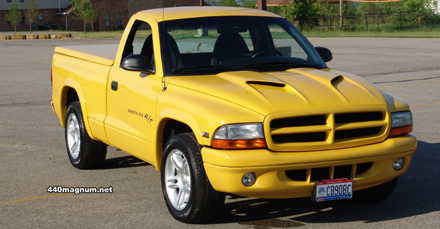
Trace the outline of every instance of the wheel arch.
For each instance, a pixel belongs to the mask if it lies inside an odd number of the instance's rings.
[[[157,132],[156,151],[156,168],[159,172],[161,170],[161,166],[164,150],[165,145],[170,138],[177,134],[184,133],[193,133],[196,141],[199,145],[203,145],[203,140],[200,134],[200,127],[197,121],[193,117],[188,114],[184,115],[180,112],[173,111],[176,116],[170,116],[161,118],[158,124]]]
[[[71,80],[66,80],[66,81],[63,88],[61,93],[60,108],[61,113],[60,117],[62,126],[64,127],[65,125],[64,121],[66,118],[67,109],[70,104],[77,101],[80,103],[83,118],[86,129],[92,139],[96,140],[91,134],[91,129],[89,125],[88,114],[86,103],[86,101],[82,88],[78,82]]]

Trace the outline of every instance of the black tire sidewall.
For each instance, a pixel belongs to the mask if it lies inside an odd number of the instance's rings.
[[[163,193],[165,201],[169,210],[173,216],[175,218],[180,221],[185,222],[191,213],[193,209],[195,195],[196,185],[195,183],[197,182],[194,172],[195,162],[190,152],[190,147],[187,142],[178,135],[169,140],[165,147],[164,156],[162,161],[161,170],[161,180]],[[179,210],[175,208],[170,201],[166,189],[165,173],[166,160],[170,153],[173,149],[177,149],[181,151],[184,155],[187,161],[190,168],[191,174],[191,189],[190,198],[187,205],[183,210]]]
[[[74,102],[69,105],[66,113],[65,126],[65,142],[68,156],[72,165],[77,168],[82,168],[83,166],[85,157],[84,152],[85,143],[84,138],[85,130],[84,123],[82,115],[82,111],[79,102]],[[68,132],[67,134],[68,128],[68,121],[70,114],[74,114],[77,118],[80,130],[80,141],[81,141],[79,153],[78,158],[74,159],[71,154],[70,150],[68,146]]]

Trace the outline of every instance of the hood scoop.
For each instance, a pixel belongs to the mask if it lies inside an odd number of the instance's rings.
[[[287,84],[275,82],[261,81],[248,81],[246,82],[248,85],[252,85],[267,86],[282,88],[287,86],[285,85]]]
[[[331,80],[331,83],[333,87],[337,88],[337,87],[344,79],[344,77],[340,75],[338,76],[337,76]]]
[[[246,84],[255,89],[255,93],[256,92],[261,96],[269,101],[275,102],[274,101],[274,99],[268,99],[268,96],[273,96],[277,98],[277,100],[282,97],[286,98],[286,96],[294,96],[291,98],[295,98],[300,100],[296,102],[302,101],[303,102],[308,102],[307,98],[299,91],[291,85],[280,82],[268,81],[246,81]]]

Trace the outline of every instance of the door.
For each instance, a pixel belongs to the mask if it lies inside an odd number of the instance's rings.
[[[124,52],[125,56],[136,54],[144,55],[146,60],[152,67],[151,71],[142,71],[124,70],[117,62],[110,72],[109,79],[107,86],[107,117],[105,123],[106,132],[108,140],[112,145],[152,164],[155,162],[153,143],[155,141],[156,125],[156,99],[161,87],[161,82],[162,76],[154,73],[155,66],[152,34],[152,30],[148,23],[136,21],[132,27]]]

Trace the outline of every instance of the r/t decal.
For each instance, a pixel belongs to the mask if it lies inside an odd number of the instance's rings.
[[[153,121],[152,116],[152,115],[145,113],[145,114],[141,112],[136,111],[131,109],[128,109],[128,113],[136,116],[144,118],[148,123],[151,123]]]
[[[144,117],[147,121],[147,122],[151,123],[153,120],[151,115],[147,114],[145,114]]]

